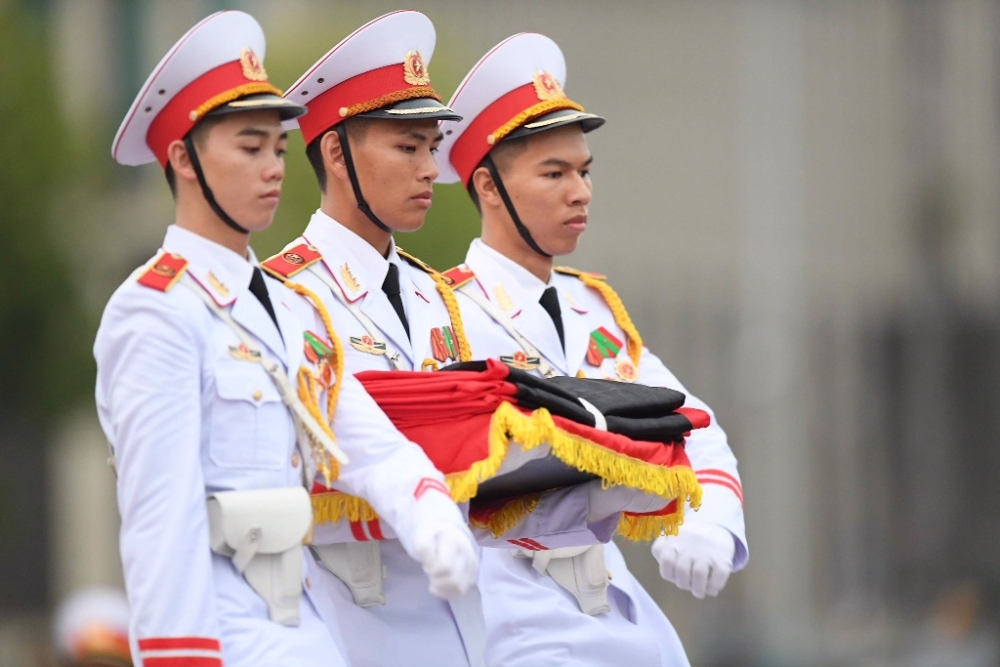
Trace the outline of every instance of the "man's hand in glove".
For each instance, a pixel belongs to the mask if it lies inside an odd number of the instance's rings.
[[[735,548],[735,540],[729,531],[717,525],[692,523],[682,524],[678,536],[662,536],[655,540],[651,551],[658,562],[661,576],[681,589],[690,591],[696,598],[703,599],[706,595],[714,597],[724,588],[732,571]]]
[[[430,580],[429,590],[433,595],[449,600],[459,597],[475,584],[478,571],[478,560],[471,541],[471,536],[464,527],[448,521],[432,520],[419,525],[414,536],[414,545],[417,556]]]

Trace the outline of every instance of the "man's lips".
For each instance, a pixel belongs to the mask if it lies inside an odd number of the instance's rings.
[[[432,204],[432,191],[428,190],[417,195],[411,198],[417,205],[426,208],[430,208]]]
[[[272,203],[276,203],[280,200],[281,192],[280,190],[272,190],[260,196],[260,198],[266,202]]]
[[[576,231],[583,232],[586,228],[588,219],[588,215],[577,215],[565,221],[564,225]]]

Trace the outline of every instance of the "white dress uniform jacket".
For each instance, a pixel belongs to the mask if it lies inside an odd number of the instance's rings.
[[[242,578],[229,558],[211,553],[206,498],[214,492],[298,486],[304,483],[294,424],[270,377],[259,364],[248,359],[237,335],[184,283],[163,292],[140,285],[133,276],[114,293],[105,310],[94,348],[98,369],[96,394],[99,417],[117,463],[118,504],[122,520],[120,545],[132,617],[129,635],[136,664],[151,667],[181,666],[348,665],[340,640],[332,635],[310,599],[311,580],[306,576],[298,627],[287,627],[269,620],[267,605]],[[187,273],[256,340],[264,352],[294,377],[303,358],[303,329],[291,311],[297,297],[274,280],[266,280],[279,327],[248,289],[256,258],[246,259],[190,231],[170,226],[162,248],[187,260]],[[420,467],[426,456],[402,437],[354,378],[345,376],[333,424],[340,445],[351,459],[337,482],[347,491],[368,499],[387,520],[404,526],[413,520],[414,495],[397,491],[413,470],[437,475]],[[313,558],[303,551],[308,571]]]
[[[479,577],[487,626],[487,664],[507,667],[521,665],[585,663],[589,665],[688,665],[685,653],[669,621],[629,571],[613,541],[605,547],[606,562],[611,578],[609,589],[610,612],[591,616],[582,613],[575,599],[553,581],[532,569],[530,560],[515,557],[512,552],[484,551]],[[575,277],[553,272],[547,284],[477,239],[471,244],[464,266],[477,277],[458,290],[464,321],[477,357],[503,357],[523,350],[516,340],[467,295],[473,289],[509,316],[517,332],[529,342],[558,374],[617,379],[616,357],[604,359],[599,367],[585,361],[591,333],[602,326],[623,342],[627,339],[602,296]],[[705,492],[700,512],[687,511],[685,522],[710,521],[728,529],[736,539],[735,571],[745,566],[748,556],[736,461],[712,413],[712,426],[692,433],[685,448]],[[691,395],[655,355],[643,348],[636,381],[653,386],[664,386],[686,393],[688,406],[712,412],[703,402]],[[553,284],[557,289],[566,342],[565,353],[551,318],[539,302],[544,290]],[[625,344],[618,356],[628,358]]]

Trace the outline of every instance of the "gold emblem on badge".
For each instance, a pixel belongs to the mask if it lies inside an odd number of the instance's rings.
[[[540,357],[528,356],[524,351],[517,351],[512,355],[499,357],[501,361],[511,367],[516,369],[528,371],[536,369],[540,366]]]
[[[430,79],[428,71],[423,58],[419,52],[415,51],[409,51],[404,59],[403,65],[404,69],[404,79],[406,83],[415,86],[425,86],[430,84]]]
[[[494,293],[497,299],[497,304],[509,315],[515,306],[507,293],[502,283],[495,286]]]
[[[298,266],[304,263],[305,261],[304,257],[297,253],[293,252],[287,252],[282,255],[283,260],[290,264]]]
[[[564,98],[566,97],[559,83],[552,75],[545,71],[538,71],[534,76],[534,86],[538,100],[545,101]]]
[[[248,48],[243,48],[240,59],[241,64],[244,77],[249,80],[254,81],[266,81],[268,77],[263,65],[252,49]]]
[[[217,291],[223,296],[228,296],[229,292],[228,288],[210,271],[208,274],[208,279],[213,288]]]
[[[635,366],[630,359],[624,358],[619,358],[616,362],[616,372],[619,380],[623,382],[635,382],[638,374]]]
[[[346,286],[352,293],[356,293],[361,288],[357,280],[351,271],[347,263],[344,263],[340,269],[340,274]]]
[[[157,263],[152,267],[151,271],[155,274],[162,277],[171,278],[175,277],[178,274],[176,269],[164,263]]]
[[[353,336],[349,338],[351,346],[360,351],[365,353],[377,355],[385,355],[387,350],[386,343],[375,340],[368,334],[358,337]]]

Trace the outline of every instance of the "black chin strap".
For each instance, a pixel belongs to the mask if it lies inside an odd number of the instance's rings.
[[[184,142],[189,155],[204,197],[212,209],[223,222],[236,231],[243,234],[251,233],[232,219],[221,207],[216,200],[213,193],[206,180],[192,139],[190,134],[184,138]]]
[[[546,258],[551,258],[552,255],[542,250],[532,237],[528,229],[524,226],[519,217],[504,185],[501,179],[497,167],[488,153],[484,160],[485,165],[489,172],[495,184],[503,202],[517,230],[522,238],[531,249],[540,255]]]
[[[372,211],[369,205],[363,197],[353,161],[348,139],[345,123],[340,123],[335,126],[340,142],[345,164],[356,200],[358,207],[377,227],[386,232],[391,233],[393,230],[383,223]]]

